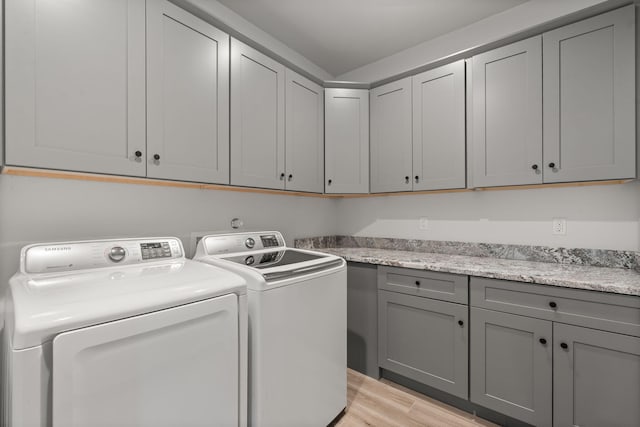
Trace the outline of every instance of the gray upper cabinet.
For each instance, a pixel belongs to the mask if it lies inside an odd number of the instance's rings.
[[[62,8],[59,2],[43,0],[7,0],[5,4],[5,39],[6,164],[138,176],[144,176],[146,163],[135,152],[145,153],[145,0],[68,0]]]
[[[471,307],[470,400],[480,405],[536,426],[552,426],[552,340],[552,321],[543,320]]]
[[[464,188],[466,184],[465,143],[465,62],[461,60],[420,74],[412,77],[413,89],[413,190],[428,190]]]
[[[463,60],[379,87],[371,91],[371,192],[411,191],[464,188],[466,183],[465,158],[465,65]]]
[[[325,91],[325,193],[368,193],[369,189],[369,91],[365,89],[355,89],[329,88]]]
[[[286,78],[286,122],[285,153],[286,178],[285,189],[292,190],[322,193],[324,186],[324,93],[322,87],[292,71],[287,69],[285,74]]]
[[[635,52],[634,5],[626,7],[543,34],[544,120],[544,182],[556,182],[632,178],[636,177],[635,92]]]
[[[284,189],[285,183],[285,122],[284,118],[285,100],[285,67],[254,49],[234,39],[231,39],[231,163],[231,185]]]
[[[540,35],[509,45],[473,57],[472,84],[473,105],[471,106],[472,116],[472,129],[473,186],[492,186],[534,184],[542,182],[542,45]]]
[[[388,192],[409,191],[413,190],[412,181],[412,106],[411,77],[406,78],[372,89],[370,93],[371,121],[370,148],[371,184],[371,192],[375,193]]]
[[[554,426],[605,426],[634,427],[640,425],[640,338],[569,325],[554,323]]]
[[[147,3],[147,89],[148,102],[147,107],[147,173],[148,177],[215,183],[229,183],[229,36],[165,0]]]

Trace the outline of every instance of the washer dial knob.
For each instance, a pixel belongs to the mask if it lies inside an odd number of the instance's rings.
[[[126,253],[125,249],[119,246],[116,246],[111,248],[108,254],[109,259],[114,262],[118,262],[122,261],[125,257]]]
[[[252,249],[255,245],[255,240],[252,238],[247,238],[245,241],[245,246],[250,249]]]
[[[248,265],[252,265],[254,262],[255,261],[253,256],[247,256],[245,259],[245,264]]]

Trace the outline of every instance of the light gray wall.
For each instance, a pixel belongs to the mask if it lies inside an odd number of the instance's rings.
[[[437,194],[344,199],[337,202],[338,234],[367,236],[519,244],[628,250],[640,251],[640,182],[635,181],[625,184],[585,187],[532,189],[528,190],[482,191]],[[567,222],[567,232],[566,236],[552,235],[552,218],[565,218]],[[427,218],[427,230],[420,230],[419,217]]]
[[[422,43],[415,46],[338,76],[336,80],[368,82],[373,82],[394,76],[459,52],[501,40],[563,16],[577,12],[590,7],[609,4],[620,5],[624,1],[602,0],[530,0],[520,5],[484,19],[461,29]]]
[[[240,217],[244,222],[244,229],[272,229],[281,231],[290,245],[296,237],[332,234],[336,233],[335,200],[319,198],[150,186],[0,175],[0,283],[6,284],[10,276],[17,271],[19,264],[19,251],[22,246],[36,242],[146,236],[176,236],[183,240],[187,255],[191,255],[190,241],[192,232],[205,231],[229,230],[232,217]]]

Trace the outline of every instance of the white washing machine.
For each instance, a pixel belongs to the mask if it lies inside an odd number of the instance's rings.
[[[256,427],[287,427],[326,426],[346,408],[346,262],[340,257],[316,252],[287,248],[280,232],[258,232],[209,235],[199,241],[194,259],[225,268],[240,274],[247,280],[249,316],[249,424]]]
[[[233,272],[185,259],[180,239],[162,238],[89,241],[29,245],[21,250],[20,271],[12,277],[6,302],[6,321],[3,339],[4,362],[3,425],[19,427],[40,426],[66,427],[119,426],[153,427],[164,426],[246,426],[246,365],[247,327],[246,280]]]

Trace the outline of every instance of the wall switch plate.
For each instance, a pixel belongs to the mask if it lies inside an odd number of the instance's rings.
[[[419,229],[422,230],[427,230],[428,228],[428,218],[424,217],[420,217],[419,220]]]
[[[565,218],[553,218],[552,223],[552,234],[555,235],[566,235],[567,227]]]

